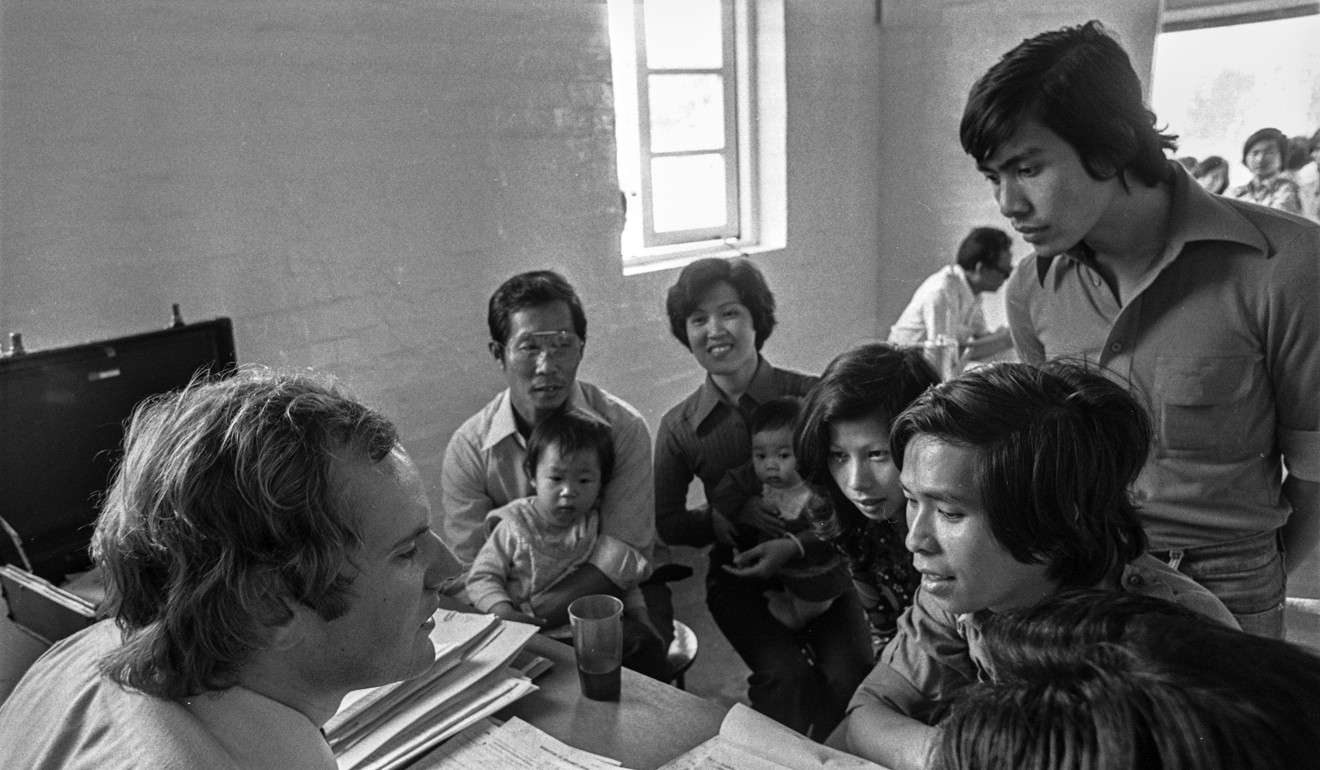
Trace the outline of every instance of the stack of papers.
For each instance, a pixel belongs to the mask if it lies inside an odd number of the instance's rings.
[[[526,674],[510,666],[537,629],[533,626],[499,620],[494,616],[439,610],[431,636],[436,648],[436,660],[426,672],[412,680],[351,693],[345,698],[338,713],[323,728],[341,770],[389,770],[399,768],[432,747],[536,689]]]

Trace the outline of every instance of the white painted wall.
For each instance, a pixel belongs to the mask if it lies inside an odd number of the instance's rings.
[[[588,307],[591,330],[583,374],[636,404],[652,423],[699,380],[689,355],[669,337],[661,308],[674,271],[624,277],[620,269],[606,11],[603,0],[354,0],[286,2],[3,0],[0,57],[0,332],[22,331],[31,350],[142,331],[166,322],[170,303],[181,302],[187,318],[233,317],[241,361],[328,369],[397,418],[424,471],[434,479],[446,439],[503,381],[485,351],[484,303],[495,284],[516,271],[539,267],[559,268],[578,286]],[[918,282],[945,261],[969,226],[1000,222],[982,185],[957,145],[956,128],[965,94],[975,76],[1018,40],[1042,30],[1099,16],[1118,30],[1140,67],[1148,69],[1158,0],[1050,3],[932,0],[884,3],[881,25],[867,0],[792,0],[787,3],[788,249],[759,259],[781,301],[781,325],[765,351],[777,362],[814,371],[855,341],[885,335]]]
[[[21,331],[30,350],[143,331],[165,324],[173,301],[193,320],[225,315],[234,318],[240,361],[334,370],[360,394],[397,418],[424,472],[434,480],[447,436],[503,383],[486,350],[485,301],[498,282],[518,271],[546,266],[561,270],[577,285],[587,305],[591,332],[582,374],[637,404],[652,422],[699,381],[691,357],[667,333],[662,296],[676,275],[668,271],[624,278],[620,265],[606,8],[603,0],[306,0],[294,2],[159,0],[5,0],[0,7],[0,332]],[[782,303],[782,324],[766,350],[777,362],[817,371],[843,346],[876,333],[879,236],[879,29],[870,3],[797,0],[787,4],[789,249],[759,259]]]
[[[1118,35],[1148,89],[1160,0],[1059,1],[1046,3],[1011,0],[964,2],[960,0],[904,0],[894,3],[882,1],[885,23],[881,32],[880,123],[881,185],[880,320],[885,329],[895,321],[920,281],[952,259],[957,245],[973,226],[995,226],[1015,235],[992,202],[988,188],[959,144],[958,128],[967,95],[976,78],[1016,44],[1040,32],[1098,18]],[[987,318],[992,326],[1003,322],[1002,297],[986,295]],[[1016,241],[1015,257],[1027,254],[1027,244]]]

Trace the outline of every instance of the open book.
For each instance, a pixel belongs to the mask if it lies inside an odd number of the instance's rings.
[[[502,621],[494,616],[442,610],[436,613],[436,626],[430,635],[436,647],[436,660],[428,670],[414,679],[348,694],[335,716],[323,727],[340,770],[388,770],[400,767],[442,741],[538,688],[523,671],[511,666],[537,628],[531,625]]]
[[[735,704],[725,717],[718,735],[662,766],[661,770],[781,770],[809,770],[813,768],[828,768],[832,770],[885,770],[882,766],[817,743],[742,704]]]

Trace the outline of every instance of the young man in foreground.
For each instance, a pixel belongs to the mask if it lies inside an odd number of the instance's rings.
[[[1151,436],[1150,419],[1126,390],[1097,373],[1056,361],[1041,367],[1007,362],[980,368],[928,390],[894,420],[889,441],[907,501],[907,547],[922,578],[913,603],[900,619],[897,633],[850,703],[845,735],[849,750],[897,770],[924,767],[940,706],[956,699],[963,689],[990,674],[980,626],[999,612],[1035,605],[1069,589],[1092,588],[1160,597],[1233,627],[1237,625],[1220,601],[1194,581],[1145,553],[1147,543],[1127,488],[1142,468]]]

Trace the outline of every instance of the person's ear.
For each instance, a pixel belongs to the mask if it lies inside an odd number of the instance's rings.
[[[267,649],[274,651],[286,651],[295,647],[306,637],[310,623],[320,618],[313,609],[303,604],[286,602],[285,607],[288,613],[287,617],[278,622],[266,625],[267,641]]]
[[[497,363],[499,364],[501,370],[505,370],[506,366],[503,354],[504,352],[504,345],[493,340],[488,343],[488,349]]]

